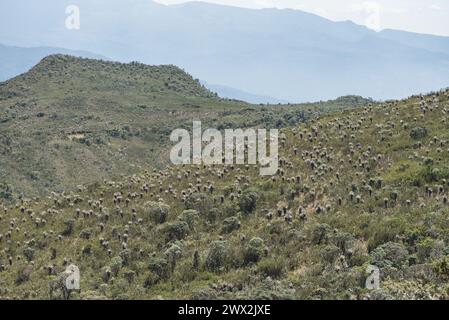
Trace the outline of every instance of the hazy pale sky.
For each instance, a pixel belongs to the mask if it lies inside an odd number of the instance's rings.
[[[346,20],[351,20],[358,24],[365,25],[370,28],[377,30],[389,28],[417,32],[449,36],[449,0],[203,0],[207,2],[251,8],[290,8],[297,9],[317,14],[326,18],[337,21]],[[190,0],[156,0],[157,2],[165,4],[177,4],[192,1]]]

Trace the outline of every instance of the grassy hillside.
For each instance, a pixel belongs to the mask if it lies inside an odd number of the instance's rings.
[[[125,64],[55,55],[44,59],[27,73],[0,84],[0,191],[0,199],[10,200],[22,197],[41,196],[53,191],[62,192],[76,189],[76,185],[93,183],[108,178],[140,172],[142,167],[150,164],[155,167],[167,164],[168,157],[165,152],[170,145],[169,134],[175,128],[192,126],[192,120],[202,120],[207,125],[220,128],[253,126],[280,127],[300,122],[318,113],[366,104],[367,100],[355,97],[347,97],[342,100],[307,105],[275,106],[257,106],[235,101],[221,99],[207,90],[189,75],[175,66],[149,66],[137,63]]]
[[[1,213],[0,298],[50,298],[50,288],[57,288],[64,278],[63,272],[69,262],[79,266],[81,274],[81,293],[73,292],[70,298],[149,299],[169,298],[320,299],[449,299],[449,235],[448,231],[449,147],[449,90],[430,95],[334,113],[282,130],[280,171],[274,177],[260,177],[258,168],[252,166],[168,167],[159,170],[148,168],[139,174],[112,181],[106,180],[71,193],[56,193],[39,201],[32,200],[5,207]],[[379,266],[381,274],[381,290],[371,291],[365,290],[366,269],[369,264]],[[62,293],[55,289],[51,297],[61,299]],[[201,95],[208,94],[198,89]]]

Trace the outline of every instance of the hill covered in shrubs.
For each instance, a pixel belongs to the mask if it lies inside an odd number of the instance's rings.
[[[102,180],[70,192],[57,192],[40,199],[24,198],[15,205],[4,204],[0,212],[0,297],[18,299],[68,298],[73,299],[222,299],[449,299],[449,221],[448,217],[449,163],[449,90],[422,96],[415,96],[406,100],[367,105],[361,108],[335,112],[281,129],[280,144],[280,169],[274,177],[261,177],[256,166],[168,166],[154,169],[150,163],[137,174]],[[81,291],[68,293],[61,289],[67,266],[72,263],[80,267]],[[371,291],[364,288],[368,264],[380,268],[380,289]]]
[[[251,105],[241,101],[233,101],[219,98],[182,70],[172,65],[150,66],[138,63],[123,64],[107,61],[77,58],[63,55],[53,55],[45,58],[27,73],[0,84],[0,181],[0,201],[10,201],[23,197],[44,196],[53,191],[59,192],[76,190],[77,186],[140,172],[149,164],[159,168],[167,164],[167,148],[171,146],[169,136],[173,129],[182,127],[190,128],[193,120],[201,120],[206,125],[220,129],[238,127],[282,127],[292,125],[325,112],[355,107],[365,104],[369,100],[358,97],[345,97],[338,100],[313,104],[291,105]]]

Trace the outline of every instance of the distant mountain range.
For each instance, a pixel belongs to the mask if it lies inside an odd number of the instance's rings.
[[[121,1],[117,0],[43,0],[36,2],[21,0],[3,0],[0,4],[0,43],[25,47],[44,46],[71,48],[97,53],[119,61],[139,61],[150,64],[174,64],[180,66],[201,80],[224,87],[235,88],[239,91],[259,93],[275,99],[295,102],[325,100],[348,94],[360,95],[377,99],[401,98],[412,94],[449,86],[449,38],[391,30],[376,32],[350,22],[334,22],[315,15],[296,10],[263,9],[257,10],[195,2],[171,6],[164,6],[148,0]],[[81,12],[81,30],[69,30],[65,28],[65,7],[70,4],[78,4]]]
[[[264,104],[286,104],[290,102],[285,100],[284,100],[262,95],[255,94],[246,92],[238,89],[227,86],[211,84],[203,81],[203,85],[212,91],[217,93],[220,97],[239,100],[255,104],[263,103]]]
[[[102,59],[106,59],[105,57],[88,52],[71,50],[61,48],[45,47],[24,48],[12,46],[0,45],[0,81],[4,81],[27,71],[38,63],[42,59],[47,56],[53,54],[66,54],[78,57]]]

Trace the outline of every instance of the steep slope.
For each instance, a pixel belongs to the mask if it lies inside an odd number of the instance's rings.
[[[24,201],[16,206],[5,206],[0,221],[2,248],[0,255],[0,298],[61,298],[62,294],[57,285],[65,280],[63,272],[70,262],[80,267],[81,292],[73,292],[71,298],[150,299],[170,298],[315,299],[447,299],[448,255],[449,239],[447,218],[449,179],[448,135],[449,90],[433,94],[336,113],[282,130],[280,147],[281,157],[279,173],[272,177],[261,177],[256,166],[200,166],[168,167],[162,170],[149,169],[138,175],[98,183],[76,193],[54,194],[46,201]],[[366,272],[369,263],[380,268],[381,289],[370,291],[365,288]]]
[[[40,60],[49,55],[56,54],[63,54],[86,58],[105,59],[104,57],[88,52],[70,50],[61,48],[45,47],[21,48],[22,47],[7,46],[0,44],[0,82],[16,76],[27,71],[39,62]]]
[[[261,93],[274,98],[297,102],[333,99],[341,95],[353,94],[380,99],[403,98],[417,92],[427,92],[437,88],[447,87],[449,82],[449,54],[446,49],[449,44],[449,38],[397,32],[393,35],[388,32],[378,33],[350,22],[334,22],[315,15],[295,10],[278,10],[274,9],[254,10],[196,2],[173,6],[160,5],[148,0],[133,0],[126,4],[118,0],[91,0],[63,1],[43,0],[36,4],[31,4],[25,0],[5,0],[0,3],[0,41],[23,46],[47,45],[81,49],[99,53],[119,61],[139,61],[152,64],[174,64],[188,70],[196,77],[209,83],[235,88],[247,92]],[[64,27],[65,5],[78,4],[83,18],[80,30],[69,30]],[[29,23],[22,24],[23,19]]]
[[[278,127],[299,122],[317,113],[357,106],[366,103],[366,99],[361,99],[304,105],[276,106],[254,106],[241,102],[229,101],[219,98],[205,88],[188,74],[175,66],[148,66],[137,63],[126,64],[56,55],[45,58],[28,72],[9,81],[0,84],[0,177],[2,198],[39,195],[44,195],[51,191],[71,190],[79,184],[96,182],[116,175],[137,173],[139,166],[151,163],[155,166],[166,164],[169,159],[167,151],[171,144],[169,137],[173,128],[191,128],[193,120],[202,120],[204,124],[217,128],[259,126]]]

